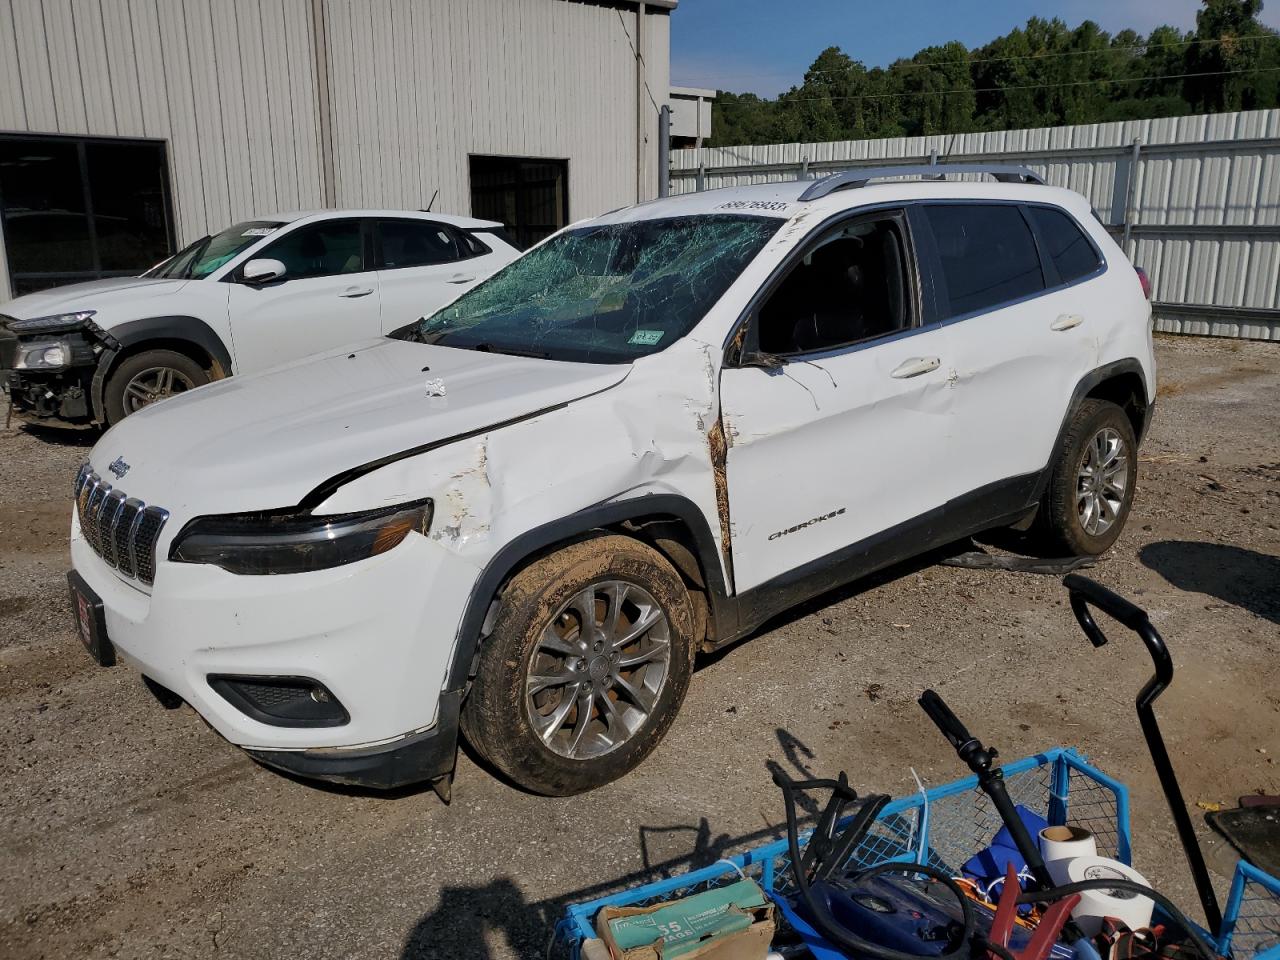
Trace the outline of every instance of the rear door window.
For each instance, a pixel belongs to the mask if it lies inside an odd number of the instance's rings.
[[[925,214],[934,235],[948,307],[944,299],[944,315],[951,317],[984,311],[1045,290],[1045,283],[1033,235],[1019,208],[1011,204],[939,204],[925,206]]]
[[[1094,272],[1101,262],[1096,249],[1075,221],[1063,211],[1047,207],[1029,206],[1028,211],[1039,233],[1044,254],[1053,264],[1057,271],[1059,283],[1067,283]]]

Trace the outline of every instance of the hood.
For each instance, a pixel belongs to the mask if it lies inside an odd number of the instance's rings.
[[[624,379],[631,366],[558,362],[384,339],[257,374],[230,378],[134,413],[104,435],[89,457],[96,472],[130,496],[168,509],[175,517],[280,508],[297,504],[311,491],[334,475],[420,447],[471,433],[606,389]],[[126,474],[117,480],[107,469],[119,457],[129,466]],[[441,381],[445,395],[429,396],[429,381]]]
[[[177,291],[191,281],[184,279],[166,279],[139,277],[119,277],[66,285],[22,296],[0,305],[0,313],[18,319],[27,319],[85,310],[99,311],[124,299],[135,301],[141,298],[166,295]]]

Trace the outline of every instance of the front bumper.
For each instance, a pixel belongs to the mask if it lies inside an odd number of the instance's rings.
[[[386,745],[362,749],[285,751],[249,749],[248,754],[260,763],[291,775],[345,785],[387,790],[440,779],[451,774],[456,762],[458,725],[462,695],[461,691],[441,693],[436,724],[432,729],[413,734]]]
[[[265,764],[300,776],[384,788],[441,777],[453,767],[460,691],[443,691],[463,607],[477,576],[477,569],[426,537],[413,535],[387,554],[329,570],[279,576],[237,576],[212,566],[159,561],[151,593],[116,573],[86,544],[74,519],[71,550],[74,567],[103,602],[107,633],[121,660],[192,706],[217,732]],[[280,726],[257,719],[215,690],[209,678],[226,677],[307,677],[328,688],[349,713],[348,722],[329,726]]]

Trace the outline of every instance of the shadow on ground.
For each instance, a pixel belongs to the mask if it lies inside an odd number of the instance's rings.
[[[1271,622],[1280,624],[1280,597],[1275,588],[1280,579],[1280,558],[1231,545],[1189,541],[1159,541],[1143,547],[1138,553],[1142,562],[1180,590],[1205,594],[1241,608]]]
[[[42,424],[26,423],[19,426],[22,431],[41,441],[55,446],[74,447],[92,447],[102,435],[102,431],[96,428],[88,427],[52,426]]]
[[[499,876],[485,885],[444,886],[435,909],[420,919],[406,938],[399,960],[425,960],[445,956],[455,960],[487,960],[506,951],[521,957],[567,958],[564,944],[555,941],[555,928],[569,904],[588,902],[616,892],[706,867],[743,850],[782,838],[781,827],[770,827],[737,837],[714,832],[707,817],[700,817],[697,823],[639,827],[638,836],[642,868],[559,897],[529,903],[514,879]],[[814,776],[804,760],[815,756],[808,746],[784,728],[775,732],[786,763],[803,779]],[[670,849],[673,840],[687,834],[691,842],[687,851],[664,859],[660,851]],[[784,765],[770,759],[766,765],[770,771],[784,769]],[[812,822],[812,814],[798,818],[802,828]]]

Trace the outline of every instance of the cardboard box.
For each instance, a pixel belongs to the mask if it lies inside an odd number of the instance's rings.
[[[765,960],[775,931],[773,907],[754,880],[744,879],[733,884],[715,888],[678,900],[641,908],[607,907],[601,909],[596,918],[596,930],[614,960]]]

